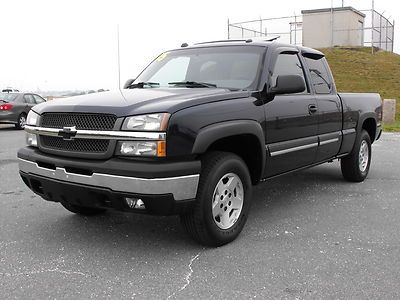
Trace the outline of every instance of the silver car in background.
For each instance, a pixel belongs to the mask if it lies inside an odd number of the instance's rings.
[[[36,94],[30,93],[17,93],[13,92],[11,93],[0,93],[0,123],[7,124],[14,124],[17,129],[23,129],[25,125],[26,119],[28,113],[32,107],[47,100]]]

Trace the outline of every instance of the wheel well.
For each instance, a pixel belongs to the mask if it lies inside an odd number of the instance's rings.
[[[363,122],[362,129],[366,130],[370,136],[371,142],[374,142],[376,135],[376,123],[375,119],[371,118],[368,118]]]
[[[261,177],[262,165],[263,164],[262,160],[261,145],[256,136],[248,134],[239,135],[223,138],[214,142],[208,147],[207,151],[224,151],[234,153],[243,159],[247,166],[250,173],[251,179],[253,184],[258,183]]]

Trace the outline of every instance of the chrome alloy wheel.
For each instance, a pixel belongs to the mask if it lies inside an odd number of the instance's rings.
[[[239,176],[233,173],[228,173],[221,178],[216,186],[213,194],[212,209],[213,219],[217,226],[221,229],[229,229],[235,224],[239,217],[241,213],[243,205],[244,197],[244,190],[242,182]]]
[[[368,166],[369,160],[369,148],[367,142],[364,140],[363,140],[360,147],[359,156],[359,168],[361,172],[365,172]]]

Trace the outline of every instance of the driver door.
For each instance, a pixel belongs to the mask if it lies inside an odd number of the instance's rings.
[[[282,75],[298,75],[302,77],[306,84],[306,89],[303,93],[275,95],[273,99],[269,101],[264,105],[266,118],[266,139],[267,157],[265,177],[269,177],[310,165],[315,161],[318,145],[318,128],[317,103],[314,95],[311,93],[303,67],[303,63],[297,51],[293,50],[278,53],[275,57],[275,61],[270,80],[271,80],[270,86],[275,86],[277,76]]]

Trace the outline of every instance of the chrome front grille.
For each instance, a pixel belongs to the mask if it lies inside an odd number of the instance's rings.
[[[74,113],[46,113],[42,115],[41,124],[42,127],[53,128],[73,127],[74,125],[77,129],[88,130],[113,130],[117,118],[115,115],[107,114],[96,114]]]
[[[112,151],[111,147],[116,144],[107,139],[89,139],[77,138],[69,140],[58,136],[54,136],[40,135],[39,142],[39,147],[43,150],[51,153],[79,157],[84,153],[86,158],[88,154],[96,158],[104,157]],[[65,127],[74,127],[78,130],[87,130],[110,131],[114,129],[117,118],[115,115],[107,114],[72,113],[71,113],[45,113],[41,116],[40,127],[47,128],[62,129]]]

